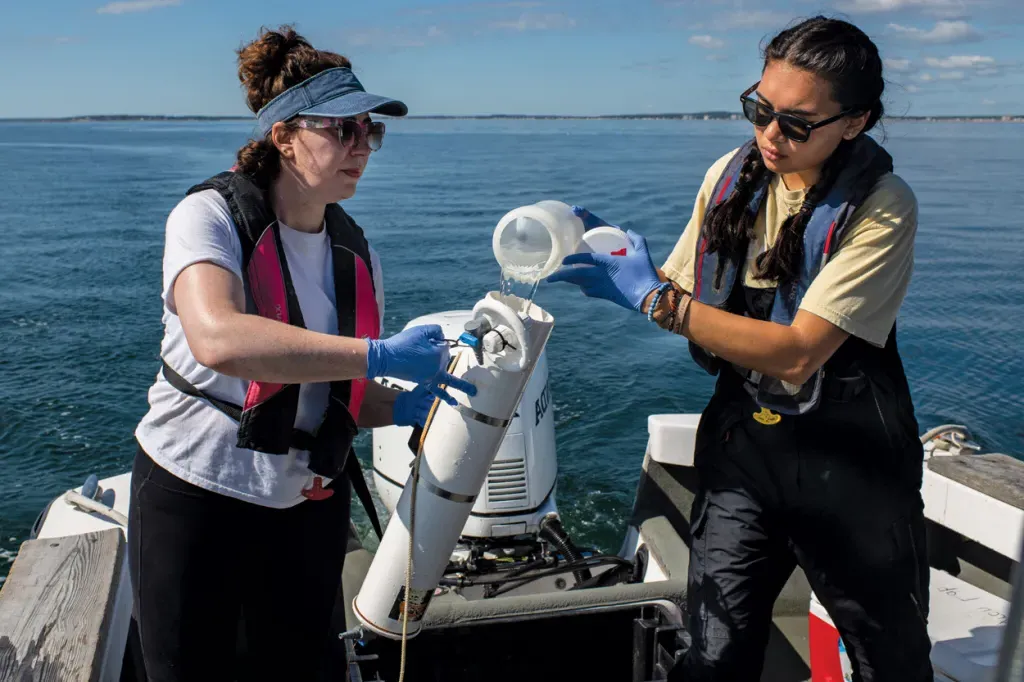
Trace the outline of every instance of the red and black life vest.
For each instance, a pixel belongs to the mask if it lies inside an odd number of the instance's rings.
[[[357,422],[368,380],[364,378],[331,382],[328,405],[318,428],[312,433],[293,428],[298,407],[300,385],[250,381],[243,406],[234,405],[197,389],[164,362],[163,371],[168,382],[183,393],[206,400],[238,422],[237,447],[269,454],[287,454],[292,447],[310,452],[309,469],[319,477],[337,478],[344,470],[358,468],[357,457],[349,457],[353,440],[358,431]],[[246,175],[227,170],[191,188],[188,194],[213,188],[226,200],[242,247],[242,269],[248,312],[303,328],[303,318],[284,253],[279,224],[263,190]],[[326,206],[325,221],[332,254],[339,335],[348,337],[378,338],[380,325],[369,247],[362,230],[337,203]],[[317,481],[308,497],[324,496]]]

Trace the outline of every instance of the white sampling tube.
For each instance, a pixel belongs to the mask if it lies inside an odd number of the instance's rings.
[[[353,612],[366,628],[382,636],[398,639],[403,637],[403,613],[408,613],[406,637],[419,633],[420,622],[448,562],[536,364],[552,331],[553,318],[541,308],[520,299],[502,299],[493,291],[474,306],[474,319],[480,329],[477,348],[460,350],[451,373],[476,385],[477,394],[471,398],[455,390],[451,393],[460,403],[454,407],[438,400],[419,442],[418,480],[409,478],[353,605]],[[410,551],[410,521],[415,523],[412,541],[410,588],[406,595],[407,570]],[[415,515],[410,514],[414,490],[416,503]]]

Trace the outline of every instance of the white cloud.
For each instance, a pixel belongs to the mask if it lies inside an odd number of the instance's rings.
[[[898,73],[897,81],[907,92],[914,93],[918,92],[927,84],[943,82],[951,85],[958,82],[971,82],[979,78],[997,76],[1010,72],[1016,68],[1015,64],[997,62],[993,57],[978,55],[954,55],[946,57],[927,57],[920,61],[898,58],[885,60],[886,69]]]
[[[904,0],[848,0],[845,2],[839,3],[839,7],[847,11],[858,12],[878,12],[891,11],[897,9],[903,4]]]
[[[84,42],[83,38],[79,36],[57,35],[31,35],[29,36],[24,36],[19,40],[27,45],[36,46],[59,46],[75,44]]]
[[[983,99],[981,103],[982,105],[987,106],[993,106],[993,105],[997,104],[997,102],[993,100],[989,99]]]
[[[911,68],[911,63],[909,59],[902,59],[892,58],[884,60],[884,65],[886,69],[896,72],[908,72]]]
[[[538,14],[524,13],[516,19],[486,21],[452,22],[438,21],[419,25],[391,26],[366,26],[349,29],[341,32],[342,42],[351,47],[362,47],[371,50],[384,50],[398,48],[419,48],[456,41],[465,35],[486,35],[498,31],[520,32],[569,29],[576,27],[576,20],[563,14]],[[477,3],[463,7],[488,8],[498,8],[518,6],[531,6],[538,3],[511,3]]]
[[[163,7],[176,6],[180,5],[183,0],[130,0],[122,2],[112,2],[98,8],[96,12],[102,14],[119,14],[143,12]]]
[[[725,46],[725,43],[719,39],[709,35],[694,35],[689,38],[688,42],[693,45],[706,49],[719,49]]]
[[[657,60],[637,62],[626,65],[622,67],[627,70],[642,71],[665,72],[673,71],[675,69],[676,61],[674,58],[663,58]]]
[[[488,26],[493,29],[510,30],[520,32],[570,29],[575,27],[576,23],[575,19],[560,13],[535,14],[529,13],[524,13],[517,20],[491,22]]]
[[[979,4],[979,0],[839,0],[836,4],[839,9],[853,13],[879,13],[903,10],[921,10],[926,12],[943,16],[961,16],[969,4]]]
[[[366,47],[380,49],[424,47],[431,40],[438,40],[444,37],[444,33],[437,27],[433,26],[423,33],[402,29],[387,29],[374,27],[345,31],[342,35],[345,45],[352,47]]]
[[[938,21],[932,29],[926,30],[914,27],[908,27],[893,23],[888,24],[889,30],[911,40],[924,43],[935,44],[948,44],[969,42],[981,40],[983,35],[965,21]]]
[[[713,53],[706,55],[705,60],[713,62],[723,62],[728,60],[730,56],[720,53]]]
[[[543,6],[543,2],[535,1],[513,1],[509,2],[482,2],[459,4],[449,4],[432,7],[416,8],[411,8],[400,12],[400,14],[428,15],[460,13],[476,11],[484,11],[502,9],[531,9]]]
[[[990,67],[995,65],[995,61],[992,57],[975,55],[956,55],[941,59],[931,57],[925,58],[925,63],[930,67],[942,69],[978,69],[984,67]]]
[[[717,17],[711,21],[710,26],[715,30],[725,31],[739,29],[776,29],[784,26],[793,19],[792,15],[768,10],[754,10],[745,12],[739,11],[730,13]]]
[[[922,68],[927,68],[938,70],[937,74],[925,71],[912,76],[919,82],[927,82],[935,80],[952,81],[961,81],[981,77],[999,76],[1015,70],[1019,66],[1013,63],[1000,63],[990,56],[972,55],[955,55],[943,58],[928,57],[923,60]],[[908,71],[915,71],[912,65]]]

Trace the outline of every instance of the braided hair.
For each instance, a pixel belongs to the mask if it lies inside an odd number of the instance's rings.
[[[843,140],[826,162],[816,183],[809,188],[799,210],[787,218],[781,227],[775,244],[757,257],[758,279],[776,280],[780,285],[799,279],[803,252],[803,239],[806,228],[814,209],[827,196],[846,161],[852,146],[852,141]]]
[[[743,258],[748,242],[754,234],[755,215],[748,208],[758,185],[767,171],[760,151],[757,145],[753,145],[743,164],[730,196],[724,201],[711,209],[708,216],[707,251],[734,258]],[[725,259],[720,258],[716,278],[720,278]]]
[[[774,61],[783,61],[799,69],[813,73],[830,83],[833,98],[843,110],[850,110],[852,115],[865,112],[869,114],[861,135],[871,130],[882,117],[884,109],[881,99],[884,88],[881,59],[877,48],[867,35],[851,23],[819,16],[804,21],[777,34],[763,50],[763,67]],[[748,209],[754,193],[768,171],[758,147],[754,144],[745,160],[730,196],[708,212],[706,238],[708,251],[714,251],[727,258],[719,258],[719,278],[725,261],[744,258],[748,242],[753,236],[756,215]],[[848,157],[852,142],[844,140],[826,161],[816,183],[809,188],[800,210],[785,221],[773,246],[757,258],[758,279],[775,280],[781,286],[799,278],[803,249],[804,231],[815,208],[828,194]]]

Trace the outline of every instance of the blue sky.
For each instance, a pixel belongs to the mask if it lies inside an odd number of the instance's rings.
[[[57,116],[116,113],[238,115],[247,113],[235,74],[234,49],[255,36],[260,27],[292,23],[317,46],[349,55],[367,89],[406,100],[414,114],[524,113],[580,114],[676,112],[737,108],[739,93],[758,78],[760,41],[795,18],[821,13],[853,20],[875,39],[887,61],[887,105],[893,114],[1024,114],[1024,2],[1018,0],[577,0],[462,1],[434,0],[249,0],[243,3],[214,0],[41,0],[34,2],[9,0],[0,29],[0,117]]]

